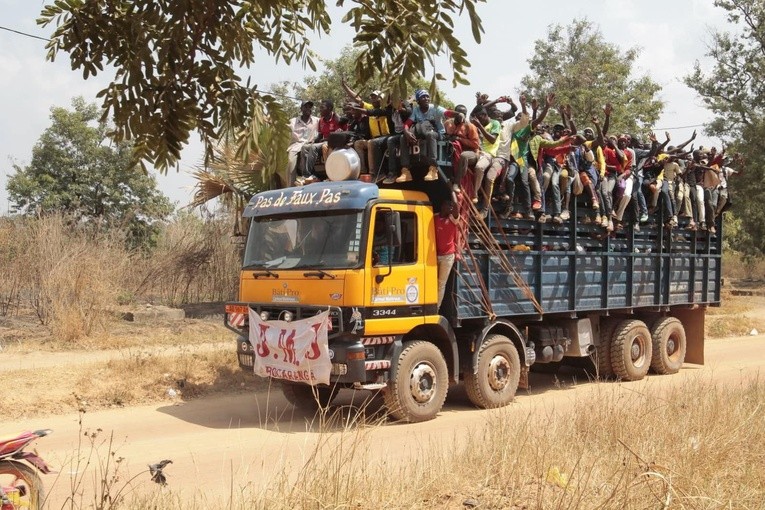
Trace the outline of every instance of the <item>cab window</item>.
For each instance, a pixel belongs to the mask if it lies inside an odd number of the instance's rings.
[[[400,212],[401,226],[401,237],[402,242],[400,247],[393,247],[390,254],[385,228],[385,215],[378,211],[375,218],[372,261],[374,266],[387,266],[390,261],[394,265],[398,265],[411,264],[417,262],[417,217],[415,213],[404,211]]]

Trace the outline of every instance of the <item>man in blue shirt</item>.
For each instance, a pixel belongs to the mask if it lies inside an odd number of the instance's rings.
[[[407,182],[413,180],[409,169],[411,157],[409,153],[410,147],[418,145],[418,140],[426,140],[425,151],[425,157],[428,164],[428,172],[423,180],[429,181],[438,180],[438,170],[436,165],[437,147],[437,142],[445,133],[443,119],[453,117],[455,112],[440,106],[431,105],[429,93],[425,90],[419,89],[414,93],[417,104],[409,118],[404,125],[404,135],[401,139],[400,145],[401,161],[401,174],[395,182]]]

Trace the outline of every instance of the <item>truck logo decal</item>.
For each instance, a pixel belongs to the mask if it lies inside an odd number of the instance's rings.
[[[299,301],[300,292],[296,290],[290,289],[289,290],[288,285],[289,284],[285,283],[282,285],[282,289],[272,289],[272,302],[279,303],[298,303]]]
[[[342,298],[342,294],[340,293],[333,293],[329,295],[330,299],[335,300],[339,300]]]
[[[409,284],[406,289],[406,301],[411,304],[417,302],[419,297],[419,289],[418,285],[414,284]]]
[[[350,319],[350,322],[353,326],[351,332],[354,334],[363,330],[364,326],[364,321],[361,313],[357,307],[353,307]]]
[[[405,301],[406,289],[401,287],[374,287],[372,291],[372,296],[371,301],[374,303],[380,303],[403,302]]]

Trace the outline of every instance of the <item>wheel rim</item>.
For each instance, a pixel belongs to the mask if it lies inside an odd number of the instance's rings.
[[[672,334],[668,339],[666,345],[666,352],[667,356],[671,358],[677,351],[678,345],[677,339],[675,334]]]
[[[490,361],[488,373],[488,381],[491,388],[495,391],[500,391],[507,387],[509,380],[509,376],[511,369],[510,361],[505,357],[501,355],[496,355]]]
[[[412,397],[416,402],[421,404],[426,403],[432,399],[436,390],[436,369],[429,363],[425,362],[421,362],[413,368],[410,378],[410,389]]]
[[[634,366],[641,367],[645,363],[646,359],[646,352],[645,339],[640,335],[636,335],[633,339],[631,343],[630,352],[631,359]]]

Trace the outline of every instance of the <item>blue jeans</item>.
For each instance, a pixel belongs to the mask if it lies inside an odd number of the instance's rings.
[[[556,161],[552,160],[546,162],[543,169],[542,194],[545,213],[555,216],[561,215],[561,200],[560,177],[560,167]],[[552,203],[550,208],[545,202],[545,197],[548,187],[552,187]]]
[[[523,212],[527,214],[531,212],[531,195],[528,176],[528,167],[525,166],[522,168],[514,161],[508,164],[506,175],[506,191],[510,198],[511,208],[514,195],[516,178],[520,177],[520,191],[523,193],[519,193]]]
[[[644,180],[643,171],[641,170],[635,172],[635,184],[633,187],[633,212],[637,219],[643,215],[647,215],[648,209],[647,204],[643,190],[643,184]]]

